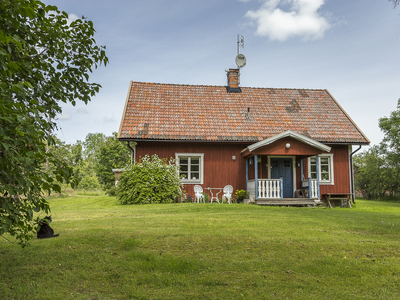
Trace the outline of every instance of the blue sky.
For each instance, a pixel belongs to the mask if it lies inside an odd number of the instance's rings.
[[[241,85],[246,87],[301,88],[327,89],[374,144],[378,143],[384,138],[378,127],[378,119],[389,115],[396,107],[400,94],[400,7],[393,9],[393,5],[385,0],[324,0],[177,0],[104,0],[100,1],[88,0],[46,0],[45,3],[55,5],[72,16],[85,16],[94,23],[97,44],[106,45],[110,64],[94,71],[89,79],[104,86],[89,104],[65,105],[57,122],[61,128],[58,132],[59,138],[69,144],[83,139],[89,133],[101,132],[109,135],[114,131],[118,131],[130,80],[148,82],[211,85],[226,85],[225,69],[236,67],[234,59],[237,53],[237,33],[245,37],[245,47],[239,51],[247,57],[247,64],[241,71]]]

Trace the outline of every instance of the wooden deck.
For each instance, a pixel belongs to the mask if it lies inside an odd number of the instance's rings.
[[[257,205],[270,206],[277,206],[275,205],[282,206],[306,206],[311,205],[313,206],[317,203],[313,200],[315,199],[301,198],[289,198],[279,199],[273,198],[271,199],[265,198],[258,199],[254,201]],[[323,204],[322,200],[319,204]]]

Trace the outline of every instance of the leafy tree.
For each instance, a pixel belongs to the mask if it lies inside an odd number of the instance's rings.
[[[83,149],[82,142],[79,140],[77,140],[77,142],[71,146],[71,158],[73,165],[81,165],[83,160]]]
[[[55,144],[54,138],[49,135],[57,126],[52,120],[61,111],[60,102],[75,104],[78,99],[86,103],[99,91],[100,84],[90,83],[88,73],[101,64],[108,62],[104,48],[95,44],[93,23],[82,18],[69,23],[67,12],[61,12],[54,6],[47,5],[35,0],[1,0],[0,6],[0,167],[0,236],[8,233],[15,237],[22,246],[28,245],[37,228],[38,216],[35,220],[32,213],[42,211],[48,214],[50,207],[44,196],[44,191],[61,191],[58,182],[68,182],[73,172],[70,167],[46,151],[45,140],[50,146]],[[48,174],[41,168],[47,157],[55,167],[55,172]]]
[[[400,161],[400,98],[397,105],[397,110],[391,112],[390,117],[386,117],[379,119],[379,126],[381,130],[384,134],[383,145],[384,150],[388,153],[392,153],[392,156],[398,156],[392,158]]]
[[[130,152],[124,144],[117,139],[117,133],[113,131],[113,135],[106,140],[99,150],[98,158],[98,162],[95,169],[99,181],[103,186],[103,190],[109,190],[115,186],[115,175],[112,169],[117,169],[126,167],[130,162]]]
[[[393,174],[392,179],[390,183],[390,191],[394,194],[398,194],[400,191],[400,177],[397,175],[400,175],[400,99],[398,99],[397,110],[391,112],[389,117],[386,117],[379,119],[379,126],[384,135],[383,142],[382,140],[381,145],[382,153],[385,155],[388,166],[390,167]]]
[[[391,177],[391,172],[390,168],[388,168],[385,157],[381,152],[379,146],[373,146],[365,152],[358,154],[354,157],[355,173],[355,184],[358,189],[362,190],[364,194],[368,199],[375,198],[379,198],[383,197],[388,187]]]
[[[121,174],[117,189],[117,196],[122,204],[137,204],[160,203],[170,203],[175,201],[175,199],[182,197],[182,187],[179,176],[179,168],[172,158],[168,161],[161,159],[156,155],[150,157],[147,155],[137,163],[128,167],[126,171]]]
[[[80,180],[79,187],[85,190],[93,190],[100,189],[101,187],[96,176],[90,175],[86,175]]]
[[[84,143],[83,141],[85,159],[92,164],[96,164],[98,162],[98,158],[100,149],[103,145],[107,139],[106,135],[102,133],[88,133],[86,137]]]
[[[52,174],[57,171],[57,162],[61,162],[65,165],[72,166],[71,146],[68,144],[66,144],[60,140],[55,136],[53,136],[53,143],[49,146],[48,150],[54,159],[56,159],[56,164],[49,164],[48,168],[44,166],[46,172],[50,174]]]
[[[84,175],[83,168],[84,159],[83,161],[83,148],[82,143],[79,139],[75,144],[71,145],[70,149],[71,153],[70,153],[74,176],[76,176],[80,182],[82,179]]]

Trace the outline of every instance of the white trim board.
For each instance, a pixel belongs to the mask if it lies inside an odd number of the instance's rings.
[[[308,137],[290,130],[288,130],[284,132],[276,135],[272,137],[253,144],[248,146],[249,151],[252,152],[257,149],[264,146],[271,144],[283,138],[290,137],[313,147],[324,151],[329,152],[331,151],[331,147],[328,146],[319,142]]]

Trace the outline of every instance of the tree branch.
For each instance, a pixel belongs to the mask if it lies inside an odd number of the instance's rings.
[[[393,8],[396,8],[397,5],[400,5],[400,0],[389,0],[389,2],[393,2]]]

